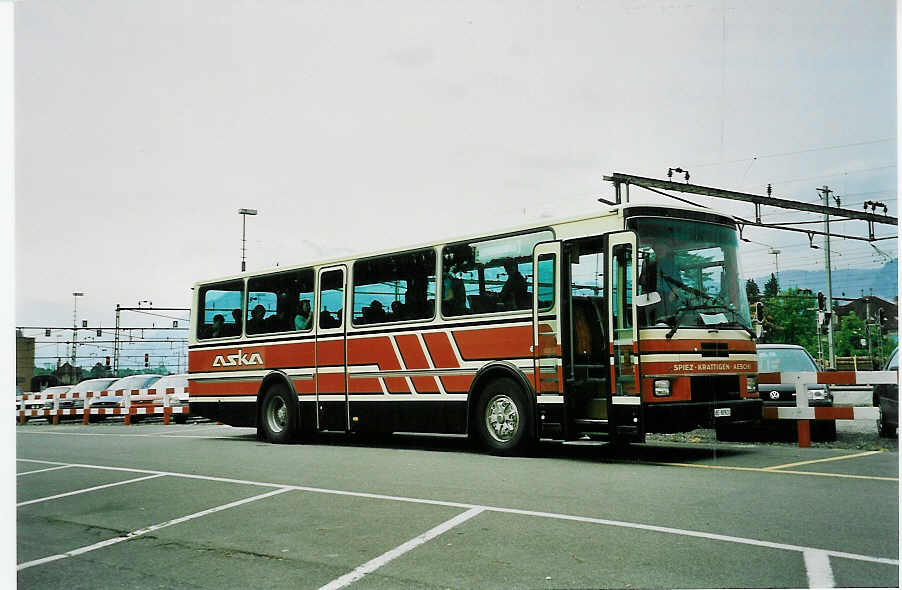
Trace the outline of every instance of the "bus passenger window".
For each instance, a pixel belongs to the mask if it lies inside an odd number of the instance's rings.
[[[343,293],[344,287],[344,270],[333,270],[325,272],[320,275],[320,298],[319,327],[325,329],[340,328],[342,324],[344,301]]]
[[[432,248],[357,261],[353,268],[353,306],[352,323],[356,326],[410,320],[434,318],[436,254]]]
[[[201,339],[207,339],[241,335],[241,328],[240,321],[243,290],[243,280],[201,287],[199,294],[199,306],[202,311],[198,316],[198,323],[196,327],[196,338]],[[233,312],[237,307],[239,313],[236,317]]]
[[[442,251],[442,314],[449,317],[472,314],[525,310],[532,308],[533,286],[533,249],[537,243],[554,239],[551,231],[541,231],[528,234],[517,235],[477,242],[445,246]]]
[[[251,334],[261,334],[287,332],[312,329],[313,269],[303,269],[248,278],[247,315],[246,333]]]

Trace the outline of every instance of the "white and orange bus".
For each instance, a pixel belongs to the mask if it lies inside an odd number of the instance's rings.
[[[521,227],[508,231],[205,281],[194,286],[189,356],[191,412],[235,426],[256,426],[260,437],[278,443],[318,431],[460,433],[472,436],[497,453],[515,452],[539,438],[576,439],[584,437],[643,442],[646,433],[675,432],[757,419],[762,415],[756,385],[757,359],[749,307],[740,278],[737,225],[731,217],[696,208],[624,203],[596,215]]]

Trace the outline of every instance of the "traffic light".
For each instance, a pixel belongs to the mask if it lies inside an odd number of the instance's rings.
[[[881,307],[878,312],[878,323],[883,327],[886,323],[886,319],[887,321],[885,310]]]
[[[99,337],[102,336],[102,329],[98,328],[96,331],[96,335]]]
[[[110,358],[111,357],[107,356],[105,358],[105,366],[108,371],[110,367]]]
[[[46,338],[51,336],[51,331],[49,328],[44,330],[46,331],[44,333]]]
[[[825,300],[825,296],[822,292],[818,292],[817,296],[818,308],[820,310],[824,310],[826,301]]]
[[[144,358],[144,366],[146,369],[149,365],[149,353],[145,353]]]

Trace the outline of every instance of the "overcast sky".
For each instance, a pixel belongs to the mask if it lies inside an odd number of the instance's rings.
[[[15,4],[16,193],[15,197],[16,325],[72,325],[72,291],[83,291],[78,316],[111,327],[116,304],[189,307],[191,283],[240,270],[241,206],[261,212],[248,220],[248,270],[295,264],[343,251],[364,251],[513,226],[538,218],[598,210],[597,197],[613,194],[601,177],[615,171],[663,178],[669,166],[687,167],[694,182],[762,194],[769,181],[779,197],[814,202],[816,187],[827,184],[856,210],[867,199],[884,201],[897,214],[896,4],[892,1],[745,1],[445,2],[29,1]],[[765,244],[782,247],[781,269],[823,267],[823,250],[811,250],[804,236],[748,229],[743,263],[748,277],[775,270]],[[867,244],[834,241],[836,268],[880,265],[884,259]],[[718,210],[751,217],[751,206],[719,202]],[[769,221],[800,219],[800,213],[765,210]],[[895,257],[896,240],[878,246]]]

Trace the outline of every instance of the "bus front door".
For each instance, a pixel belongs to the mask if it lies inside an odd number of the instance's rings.
[[[533,348],[535,389],[541,403],[543,396],[562,396],[561,376],[561,341],[559,332],[561,323],[561,303],[557,295],[560,278],[561,242],[547,242],[535,245],[533,262],[534,274],[533,303]]]
[[[317,430],[349,430],[347,389],[347,380],[345,311],[347,298],[346,293],[346,268],[342,265],[319,269],[318,275],[316,331],[316,380]]]
[[[609,236],[607,260],[608,275],[608,319],[610,339],[610,407],[613,415],[609,417],[611,437],[641,434],[640,425],[641,401],[639,384],[637,314],[634,298],[634,290],[636,283],[636,235],[631,232],[619,232]]]

